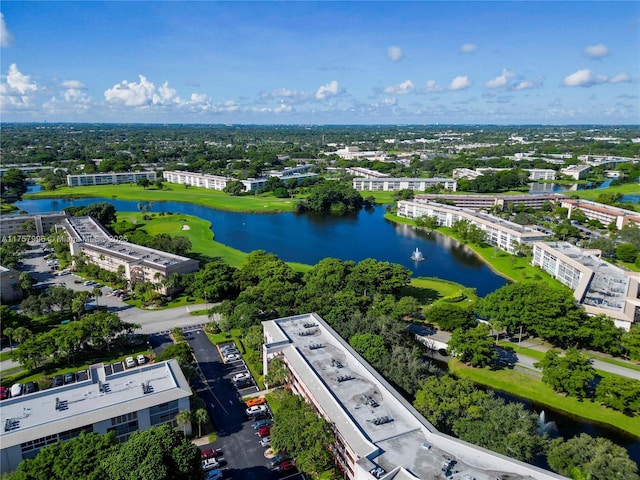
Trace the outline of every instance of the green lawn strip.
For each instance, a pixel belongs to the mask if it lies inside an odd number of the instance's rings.
[[[124,200],[151,202],[172,201],[196,204],[221,210],[257,213],[271,213],[292,212],[297,199],[275,197],[271,194],[239,196],[229,196],[225,192],[196,187],[186,188],[182,185],[165,183],[165,187],[161,190],[153,188],[145,189],[135,184],[77,187],[63,187],[53,191],[46,191],[25,195],[24,199],[53,198],[68,198],[99,197]],[[153,211],[153,206],[148,210]]]
[[[506,349],[513,350],[515,353],[524,355],[538,360],[542,360],[545,354],[545,352],[529,348],[518,346],[507,340],[501,340],[497,343],[502,347],[505,347]],[[550,348],[554,348],[551,345]]]
[[[636,195],[640,193],[640,186],[636,183],[628,183],[620,185],[607,187],[602,189],[590,189],[571,191],[569,195],[579,197],[583,199],[595,200],[599,196],[603,194],[616,194],[618,193],[624,195]]]
[[[9,360],[11,357],[11,351],[6,351],[1,353],[0,354],[0,361],[2,361]]]
[[[411,279],[410,285],[403,287],[400,291],[400,296],[414,296],[423,305],[430,305],[438,301],[450,298],[454,298],[464,296],[469,289],[457,283],[433,277],[418,277]],[[473,301],[466,298],[465,301]]]
[[[529,399],[539,403],[589,420],[610,425],[634,435],[640,436],[640,416],[632,417],[627,416],[620,412],[606,408],[588,400],[580,401],[575,398],[564,396],[556,393],[539,379],[532,375],[512,370],[502,370],[494,371],[487,369],[477,369],[464,365],[453,358],[449,363],[450,371],[457,376],[467,378],[479,384],[509,393],[525,399]]]
[[[8,214],[16,212],[18,209],[15,205],[6,202],[2,202],[1,204],[0,202],[0,214]]]
[[[220,333],[216,334],[206,333],[210,341],[215,345],[234,341],[236,344],[248,368],[256,382],[260,390],[264,390],[264,386],[262,370],[262,362],[259,353],[251,350],[247,348],[242,341],[242,329],[234,329],[229,332]]]

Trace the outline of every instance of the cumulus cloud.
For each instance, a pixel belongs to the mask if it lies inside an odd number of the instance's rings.
[[[86,89],[86,86],[81,82],[77,80],[66,80],[61,83],[63,88],[69,89],[82,90]]]
[[[453,79],[448,88],[449,90],[454,91],[461,90],[469,88],[472,84],[471,80],[466,76],[458,76]]]
[[[461,46],[461,52],[464,53],[471,53],[475,52],[478,48],[479,47],[475,44],[471,43],[466,43]]]
[[[429,80],[428,82],[427,80],[425,87],[425,91],[430,92],[441,92],[445,89],[444,88],[438,85],[435,80]]]
[[[5,48],[10,46],[13,40],[13,35],[8,29],[5,22],[4,15],[0,11],[0,47]]]
[[[488,88],[493,89],[497,88],[506,87],[508,83],[509,79],[513,78],[515,74],[510,70],[504,68],[502,72],[499,76],[489,81],[484,85]]]
[[[538,85],[534,82],[530,81],[521,81],[513,86],[512,89],[516,91],[524,90],[534,88]]]
[[[334,80],[329,83],[320,87],[317,91],[315,95],[316,99],[322,100],[323,99],[337,95],[338,91],[338,82]]]
[[[0,84],[0,106],[3,108],[14,108],[18,109],[29,108],[32,106],[33,98],[39,88],[37,84],[31,80],[31,76],[22,74],[18,69],[17,64],[11,64],[5,81]]]
[[[384,89],[384,93],[389,94],[394,94],[399,95],[411,93],[413,92],[415,88],[413,83],[411,80],[407,80],[397,85],[393,85],[389,86]]]
[[[563,83],[565,86],[576,87],[574,86],[586,87],[590,87],[599,84],[604,83],[608,80],[606,76],[598,75],[590,69],[581,69],[567,76],[563,79]]]
[[[130,82],[125,80],[104,91],[104,97],[107,102],[116,105],[123,105],[127,107],[140,107],[152,105],[157,105],[178,104],[182,102],[175,89],[169,87],[169,82],[165,82],[158,88],[143,75],[139,75],[140,82]]]
[[[615,84],[620,83],[631,82],[631,78],[627,73],[621,72],[609,79],[609,83]]]
[[[403,58],[404,55],[402,50],[399,47],[395,46],[391,46],[387,48],[387,55],[391,60],[395,62],[398,61]]]
[[[607,46],[603,44],[596,44],[598,45],[587,46],[583,51],[583,55],[589,58],[594,59],[598,59],[606,57],[610,54],[609,50]]]

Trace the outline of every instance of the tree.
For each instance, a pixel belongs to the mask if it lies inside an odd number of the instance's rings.
[[[633,360],[640,360],[640,323],[634,323],[631,327],[629,331],[622,334],[622,342],[623,346],[626,350],[629,357]]]
[[[37,282],[37,281],[30,276],[28,272],[21,272],[19,275],[18,280],[21,291],[22,290],[23,294],[27,294],[31,289]]]
[[[241,181],[235,180],[227,183],[223,190],[226,193],[231,196],[237,196],[241,194],[245,191],[245,186]]]
[[[355,190],[352,186],[338,181],[331,180],[319,183],[313,186],[307,199],[297,204],[295,208],[299,211],[309,211],[317,213],[331,213],[337,215],[344,215],[358,212],[363,206],[364,201],[359,192]]]
[[[26,174],[19,169],[15,168],[10,168],[2,175],[1,190],[1,194],[4,196],[15,196],[19,198],[27,191],[28,187],[27,178]]]
[[[145,177],[138,179],[137,185],[143,187],[143,189],[144,189],[148,188],[151,183],[149,179]]]
[[[579,398],[589,397],[591,392],[591,383],[596,379],[596,374],[595,369],[591,366],[590,361],[575,348],[569,348],[562,358],[557,350],[550,350],[546,352],[544,357],[541,361],[534,364],[535,367],[541,369],[543,373],[542,380],[557,392],[561,392],[566,393],[570,396],[575,396]]]
[[[484,324],[480,324],[474,328],[465,330],[459,328],[454,331],[449,341],[447,350],[450,354],[454,355],[463,362],[475,367],[483,367],[491,364],[497,355],[493,339],[489,335],[490,331],[488,326]]]
[[[202,424],[208,422],[209,418],[208,414],[206,409],[202,408],[198,408],[197,411],[196,409],[193,416],[198,425],[199,430],[198,437],[202,437],[201,428]]]
[[[94,287],[92,291],[92,295],[96,300],[96,306],[100,305],[99,304],[99,300],[98,300],[103,294],[101,288],[97,287]]]
[[[464,308],[452,303],[444,302],[438,302],[430,307],[426,312],[426,316],[429,321],[435,323],[442,329],[448,331],[452,331],[459,328],[466,330],[476,325],[476,321],[472,311],[468,308]]]
[[[640,411],[640,382],[625,377],[613,376],[609,376],[602,379],[597,385],[595,400],[610,408],[621,411],[628,415],[633,415]]]
[[[388,357],[389,353],[384,340],[381,336],[368,333],[353,335],[349,340],[349,344],[370,363],[378,368]]]
[[[616,480],[638,480],[637,465],[629,457],[625,449],[602,437],[594,438],[585,433],[568,440],[556,439],[551,442],[547,451],[547,461],[553,470],[563,475],[578,478],[579,474],[586,478]]]
[[[127,442],[120,447],[103,462],[109,480],[172,480],[176,479],[199,480],[203,478],[201,463],[201,453],[198,447],[187,440],[183,435],[167,424],[146,430],[133,433]]]
[[[624,243],[616,246],[616,257],[623,262],[634,263],[639,254],[640,250],[636,245],[629,243]]]
[[[104,226],[108,226],[116,222],[116,209],[112,204],[105,202],[100,202],[91,204],[81,209],[73,215],[76,216],[90,216]]]
[[[281,358],[276,357],[271,360],[268,367],[268,371],[264,378],[264,383],[270,388],[276,387],[285,384],[290,374],[289,370],[284,363]]]

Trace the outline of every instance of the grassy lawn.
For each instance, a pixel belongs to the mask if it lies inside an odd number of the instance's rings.
[[[0,203],[0,214],[3,214],[14,213],[18,211],[18,208],[14,205],[10,203],[5,202],[1,202],[3,203]]]
[[[448,298],[454,298],[464,296],[469,293],[469,289],[460,284],[446,280],[433,277],[420,277],[416,278],[412,278],[409,286],[401,288],[400,296],[414,296],[423,305],[430,305],[440,300]],[[465,298],[464,302],[472,302],[476,299]]]
[[[570,196],[577,196],[583,199],[595,200],[600,195],[605,193],[608,194],[615,194],[619,193],[623,195],[637,195],[640,191],[640,185],[632,183],[613,186],[601,189],[595,189],[579,190],[570,192]]]
[[[640,416],[630,417],[616,411],[603,407],[596,403],[586,400],[581,402],[575,398],[564,396],[556,393],[539,379],[526,373],[510,370],[502,370],[494,371],[487,369],[476,369],[465,365],[454,359],[449,362],[449,370],[458,377],[468,378],[477,383],[521,397],[526,398],[547,406],[600,423],[607,424],[640,437]]]
[[[197,204],[221,210],[258,213],[270,213],[291,212],[297,199],[287,198],[283,199],[274,197],[270,194],[232,197],[223,192],[196,187],[186,188],[182,185],[165,183],[165,187],[161,190],[150,188],[146,189],[134,184],[79,187],[63,187],[53,191],[47,191],[24,195],[25,199],[47,198],[102,197],[123,200],[146,201],[173,201]]]

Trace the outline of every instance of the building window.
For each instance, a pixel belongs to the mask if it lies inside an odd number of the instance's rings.
[[[174,399],[174,401],[155,406],[150,408],[150,422],[152,426],[168,423],[175,424],[175,417],[179,411],[178,406],[178,401]]]

